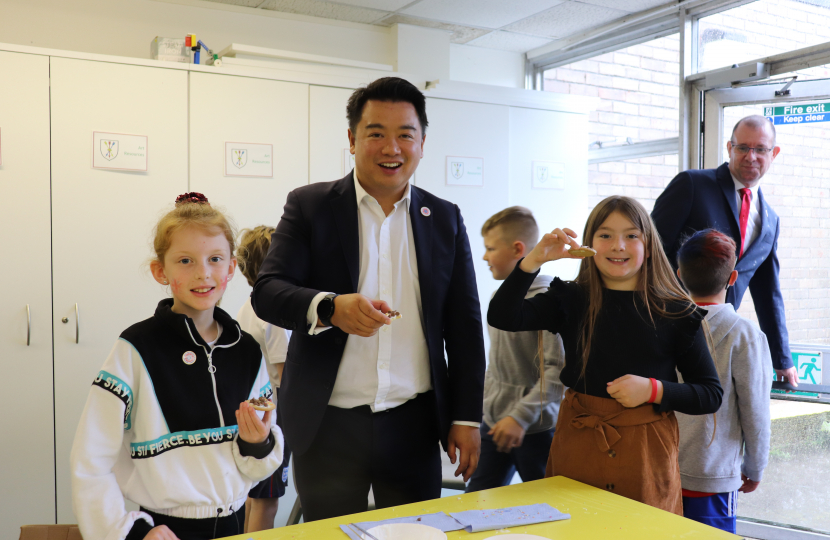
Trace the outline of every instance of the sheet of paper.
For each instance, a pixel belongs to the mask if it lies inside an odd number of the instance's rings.
[[[273,144],[225,142],[225,176],[273,178]]]
[[[148,136],[101,132],[93,132],[93,168],[134,171],[148,171]]]
[[[446,185],[469,186],[483,186],[483,158],[455,156],[446,156]]]
[[[564,189],[564,184],[565,170],[564,163],[548,161],[532,161],[532,188],[537,189]]]

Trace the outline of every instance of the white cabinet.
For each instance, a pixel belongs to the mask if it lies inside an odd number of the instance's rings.
[[[0,173],[0,249],[6,260],[2,270],[3,284],[0,306],[0,363],[3,373],[0,383],[1,426],[6,439],[0,447],[0,491],[4,494],[0,508],[0,538],[18,538],[20,525],[32,523],[55,523],[54,457],[54,410],[53,406],[51,269],[50,264],[49,57],[7,52],[0,53],[0,129],[0,150],[2,154]]]
[[[309,102],[309,145],[312,150],[309,166],[309,183],[334,181],[341,178],[352,169],[346,161],[349,147],[348,134],[348,122],[346,118],[346,106],[348,99],[354,90],[342,88],[311,86]]]
[[[57,471],[57,523],[75,523],[71,507],[70,478],[68,460],[77,424],[93,379],[121,332],[130,325],[151,316],[157,303],[167,292],[150,277],[147,264],[151,256],[151,231],[161,214],[172,207],[176,196],[188,190],[187,72],[181,71],[52,57],[51,62],[52,211],[54,364],[55,382],[55,444]],[[148,171],[139,172],[92,169],[93,131],[146,135],[148,139]]]
[[[423,158],[417,172],[417,185],[437,196],[457,204],[461,211],[469,238],[482,312],[482,319],[486,327],[486,313],[491,294],[498,286],[482,258],[484,254],[483,240],[480,233],[484,221],[496,212],[508,206],[509,194],[509,110],[508,106],[466,102],[445,99],[427,98],[428,127],[426,133]],[[483,186],[459,186],[447,184],[446,163],[449,156],[483,158]]]
[[[587,115],[583,114],[534,109],[510,107],[510,169],[509,176],[510,194],[509,205],[522,205],[532,210],[540,229],[540,235],[559,227],[569,227],[579,234],[579,240],[586,243],[581,237],[588,214],[588,173],[586,164],[588,158]],[[543,189],[533,188],[531,167],[534,161],[560,164],[565,173],[561,189]],[[579,267],[579,260],[562,260],[545,264],[541,272],[567,280],[574,279]]]
[[[309,85],[243,77],[191,72],[189,96],[190,116],[190,190],[204,193],[213,204],[226,210],[241,229],[261,225],[276,226],[280,219],[287,195],[293,189],[308,184],[309,153],[308,148],[308,113]],[[225,142],[272,144],[273,178],[225,176]],[[233,318],[252,290],[241,272],[237,272],[224,295],[221,305]],[[243,168],[235,172],[244,174]]]

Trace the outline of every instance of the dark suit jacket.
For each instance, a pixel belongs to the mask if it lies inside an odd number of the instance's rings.
[[[292,331],[279,397],[286,437],[293,451],[303,454],[313,441],[329,400],[348,335],[336,327],[316,335],[308,335],[307,310],[314,296],[322,290],[342,294],[357,293],[359,273],[359,244],[358,211],[352,173],[341,180],[304,186],[289,193],[282,218],[275,231],[270,249],[263,263],[252,294],[252,304],[257,315],[265,321]],[[452,421],[481,422],[485,363],[480,306],[469,242],[459,208],[412,185],[409,211],[416,252],[424,325],[441,440],[446,448],[447,435]],[[422,215],[422,207],[430,209],[429,216]]]
[[[682,241],[695,232],[708,228],[714,228],[732,237],[736,244],[736,257],[740,254],[741,240],[739,221],[739,211],[734,183],[726,162],[717,169],[691,170],[680,173],[674,178],[655,202],[652,217],[661,238],[664,249],[673,267],[677,268],[676,256]],[[751,292],[761,329],[768,337],[774,369],[792,368],[793,363],[790,355],[783,300],[779,282],[779,263],[776,252],[780,226],[780,219],[764,198],[762,189],[758,189],[762,231],[738,261],[735,268],[739,273],[737,281],[727,294],[727,301],[737,309],[748,286]]]

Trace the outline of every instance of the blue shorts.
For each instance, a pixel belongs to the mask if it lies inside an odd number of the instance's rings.
[[[724,493],[717,493],[709,496],[699,497],[689,497],[683,496],[683,507],[684,517],[731,533],[736,535],[736,512],[738,491]]]

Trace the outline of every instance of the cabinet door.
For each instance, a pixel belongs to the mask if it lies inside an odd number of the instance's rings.
[[[187,75],[185,71],[58,58],[51,58],[52,228],[54,287],[55,420],[58,523],[74,522],[70,490],[69,456],[79,418],[93,380],[121,332],[129,326],[152,315],[158,302],[167,292],[151,278],[147,264],[152,254],[151,241],[153,228],[160,215],[172,207],[176,196],[188,190]],[[92,169],[93,131],[147,136],[148,167],[146,172]]]
[[[489,338],[486,329],[486,311],[492,293],[499,285],[492,277],[487,264],[483,261],[484,247],[480,231],[484,221],[496,212],[508,206],[509,188],[508,178],[509,170],[508,151],[510,144],[508,107],[497,105],[427,98],[427,111],[429,123],[424,148],[424,156],[418,168],[416,185],[459,206],[468,233],[475,270],[484,327],[485,344],[489,345]],[[483,158],[482,186],[461,186],[449,184],[447,180],[447,161],[452,156]]]
[[[590,241],[581,238],[589,211],[588,202],[588,155],[587,114],[572,113],[524,108],[510,107],[510,205],[522,205],[532,210],[540,229],[540,235],[559,227],[569,227],[579,234],[579,241],[589,245]],[[560,168],[565,173],[560,189],[540,189],[533,186],[533,161],[546,162],[543,166]],[[543,265],[542,273],[568,280],[575,278],[581,263],[577,260],[560,260]]]
[[[52,355],[50,237],[49,192],[50,188],[49,151],[49,59],[45,56],[0,52],[0,73],[4,74],[0,83],[0,160],[0,251],[9,258],[2,272],[4,285],[0,307],[0,365],[4,370],[0,382],[0,409],[3,413],[2,432],[9,438],[0,447],[0,485],[5,496],[0,507],[0,538],[18,538],[20,525],[55,523],[54,486],[54,427]]]
[[[313,158],[309,163],[309,183],[333,181],[343,177],[353,168],[348,161],[349,142],[348,137],[348,122],[346,118],[346,104],[354,90],[330,87],[310,86],[309,120],[310,128],[309,136],[310,146],[313,150]]]
[[[308,85],[243,77],[200,73],[190,73],[190,190],[204,193],[212,203],[226,210],[240,229],[261,225],[276,226],[281,217],[287,194],[292,190],[308,183],[309,152],[308,147]],[[225,142],[264,144],[272,145],[273,177],[248,177],[243,174],[260,174],[244,168],[231,168],[236,176],[225,176]],[[221,305],[233,318],[252,290],[242,273],[237,271],[224,296]]]

